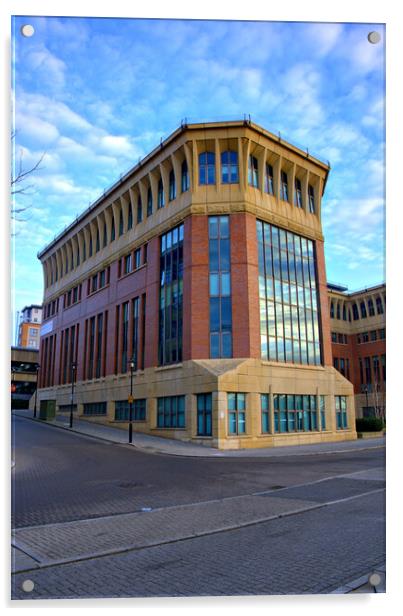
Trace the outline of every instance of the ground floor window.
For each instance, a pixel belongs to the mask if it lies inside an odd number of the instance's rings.
[[[347,429],[348,425],[347,424],[347,396],[335,396],[336,419],[336,423],[337,429]]]
[[[320,405],[321,425],[321,429],[324,430],[326,429],[326,424],[325,405],[325,396],[321,395],[320,398]]]
[[[197,394],[197,434],[201,436],[212,436],[212,396],[211,392],[206,394]]]
[[[246,393],[227,393],[228,403],[228,422],[229,420],[228,430],[230,435],[239,434],[244,434],[246,431]]]
[[[157,409],[157,426],[160,428],[185,428],[185,396],[171,396],[169,397],[164,397],[158,398]]]
[[[94,402],[92,403],[84,403],[83,408],[83,414],[86,415],[106,415],[106,409],[107,405],[106,402]]]
[[[274,406],[274,428],[275,432],[287,432],[314,431],[318,430],[317,421],[316,395],[300,395],[274,394],[273,398]]]
[[[270,431],[269,407],[269,394],[261,394],[261,411],[262,429],[262,433],[269,433]]]
[[[115,421],[130,421],[130,404],[126,399],[121,401],[115,401]],[[146,417],[146,399],[135,399],[133,403],[132,419],[135,421],[145,421]]]

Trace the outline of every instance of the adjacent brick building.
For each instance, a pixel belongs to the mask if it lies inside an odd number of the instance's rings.
[[[330,323],[321,220],[321,201],[330,167],[249,121],[182,125],[39,253],[44,273],[44,322],[41,335],[39,399],[56,400],[58,410],[69,408],[72,378],[76,381],[75,400],[78,414],[94,420],[128,427],[130,374],[133,370],[135,430],[227,448],[271,446],[352,439],[356,438],[353,386],[333,366]]]
[[[353,383],[354,387],[356,413],[357,417],[369,417],[374,416],[385,417],[386,399],[386,286],[383,284],[351,293],[347,293],[347,288],[337,285],[328,284],[333,361],[334,367]]]

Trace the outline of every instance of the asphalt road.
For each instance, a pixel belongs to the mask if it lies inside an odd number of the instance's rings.
[[[13,472],[13,526],[17,529],[15,543],[24,564],[12,578],[12,599],[115,597],[201,596],[329,593],[346,583],[373,570],[385,561],[385,534],[384,449],[273,458],[184,458],[141,453],[127,446],[104,443],[15,416],[13,420],[14,467]],[[144,507],[153,509],[149,514],[140,511]],[[32,590],[23,590],[28,581]],[[62,562],[68,552],[70,561]]]
[[[13,470],[12,527],[19,527],[82,519],[138,511],[145,507],[156,508],[224,498],[311,482],[324,478],[384,466],[384,449],[369,450],[337,454],[305,456],[292,456],[285,458],[219,458],[211,459],[187,458],[141,453],[128,446],[104,443],[14,416],[12,437],[15,465]]]

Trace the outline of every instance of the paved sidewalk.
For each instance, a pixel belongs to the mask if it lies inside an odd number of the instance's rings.
[[[224,451],[202,445],[184,442],[136,432],[134,427],[132,447],[146,452],[178,456],[195,457],[277,457],[293,455],[304,455],[336,453],[385,447],[385,437],[364,440],[360,439],[352,441],[276,447],[253,449],[231,450]],[[74,417],[72,430],[69,426],[69,414],[58,414],[53,421],[45,421],[37,420],[44,424],[68,430],[87,436],[116,443],[129,445],[127,430],[105,425]],[[33,413],[29,410],[13,410],[12,413],[17,416],[33,420]]]

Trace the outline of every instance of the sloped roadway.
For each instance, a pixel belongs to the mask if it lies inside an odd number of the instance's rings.
[[[123,445],[104,443],[21,418],[13,418],[14,456],[12,514],[16,564],[12,585],[12,597],[22,599],[77,597],[211,595],[317,593],[329,592],[379,565],[385,559],[383,448],[338,453],[272,458],[187,458],[143,453]],[[35,585],[29,593],[22,588],[27,579]]]

